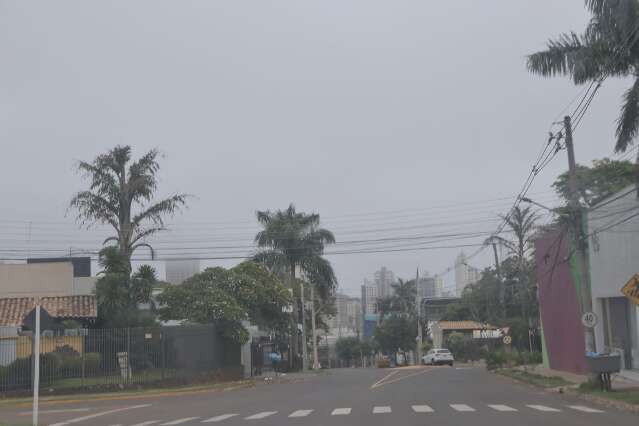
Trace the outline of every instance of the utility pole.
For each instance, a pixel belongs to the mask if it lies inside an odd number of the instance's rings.
[[[417,321],[417,331],[418,329],[416,356],[415,364],[418,365],[421,363],[421,347],[423,338],[422,334],[421,315],[421,299],[419,281],[419,270],[417,267],[415,284],[416,290],[416,299]]]
[[[489,238],[490,244],[492,245],[494,257],[495,264],[495,268],[499,284],[499,289],[498,287],[499,294],[499,298],[500,306],[502,313],[504,317],[506,316],[505,297],[505,290],[504,283],[502,279],[497,247],[494,236]]]
[[[592,312],[592,301],[590,291],[590,279],[588,267],[587,239],[584,230],[582,211],[579,200],[579,194],[577,182],[576,169],[572,132],[571,116],[564,116],[565,143],[568,155],[569,169],[569,177],[568,181],[570,196],[570,208],[572,215],[573,232],[578,260],[578,264],[580,280],[579,286],[580,290],[581,308],[581,313]],[[585,328],[585,338],[586,350],[594,352],[596,348],[593,328]]]
[[[302,344],[302,371],[306,372],[308,369],[308,356],[307,352],[306,331],[306,319],[304,289],[304,284],[303,280],[300,280],[300,296],[302,308],[301,312],[302,330],[301,328]]]

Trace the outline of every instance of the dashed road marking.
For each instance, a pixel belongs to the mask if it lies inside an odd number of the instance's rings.
[[[412,407],[413,411],[417,413],[421,413],[434,412],[434,411],[431,406],[425,405],[413,405]]]
[[[172,426],[181,424],[194,420],[201,418],[198,416],[196,417],[191,417],[183,418],[161,424],[160,426]]]
[[[335,408],[331,413],[331,415],[349,415],[351,412],[351,408]]]
[[[472,412],[476,411],[475,409],[465,404],[450,404],[450,407],[459,412]]]
[[[202,423],[217,422],[218,422],[234,417],[239,415],[235,413],[228,413],[230,414],[225,414],[213,417],[202,421]]]
[[[146,426],[158,423],[162,420],[149,420],[151,421],[146,421],[132,425],[133,426]]]
[[[528,407],[539,411],[546,412],[560,412],[561,410],[554,408],[542,405],[527,405]]]
[[[253,420],[262,419],[273,415],[277,413],[277,411],[267,411],[263,412],[257,413],[256,414],[246,417],[245,420]]]
[[[70,424],[76,423],[115,413],[136,409],[143,408],[151,406],[151,404],[144,404],[138,405],[125,407],[106,411],[93,414],[86,416],[80,417],[57,423],[48,426],[64,426]]]
[[[376,406],[374,407],[373,408],[373,414],[384,414],[391,413],[392,411],[390,406]]]
[[[497,411],[504,412],[517,412],[518,410],[512,407],[506,405],[496,404],[488,404],[488,408],[489,407]]]
[[[574,405],[567,406],[574,410],[575,410],[588,413],[604,413],[604,411],[597,409],[592,408],[584,406]]]
[[[308,416],[314,410],[309,410],[311,409],[307,410],[298,410],[290,414],[288,417],[292,418],[303,417]]]

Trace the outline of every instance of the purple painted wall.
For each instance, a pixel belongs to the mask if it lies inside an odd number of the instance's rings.
[[[569,252],[568,247],[567,235],[563,235],[558,231],[549,231],[535,241],[537,276],[539,284],[539,295],[540,311],[544,332],[544,342],[548,355],[550,368],[580,374],[584,374],[588,372],[585,357],[584,331],[580,318],[580,310],[575,283],[571,271],[571,266],[567,258]]]

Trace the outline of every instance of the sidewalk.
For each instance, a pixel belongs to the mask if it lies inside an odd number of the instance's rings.
[[[526,371],[530,373],[537,374],[546,377],[559,377],[576,385],[575,387],[590,380],[590,376],[586,375],[582,375],[546,368],[540,364],[538,365],[514,367],[519,370]],[[614,389],[624,389],[639,388],[639,374],[632,371],[625,370],[621,373],[612,375],[612,384]]]

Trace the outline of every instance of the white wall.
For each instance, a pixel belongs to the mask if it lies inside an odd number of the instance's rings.
[[[594,312],[599,316],[599,322],[595,329],[597,349],[600,351],[604,349],[604,326],[602,304],[602,298],[624,297],[620,290],[629,279],[639,272],[639,214],[639,205],[634,184],[594,206],[588,213],[589,255],[591,278],[591,288]],[[639,364],[639,307],[630,303],[631,307],[630,324],[630,330],[633,348],[632,352],[635,365]]]

